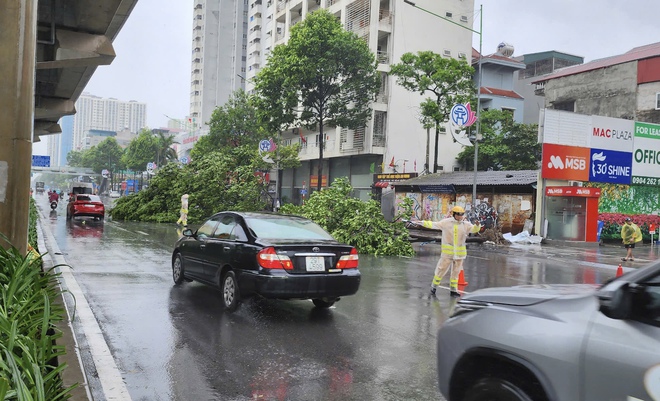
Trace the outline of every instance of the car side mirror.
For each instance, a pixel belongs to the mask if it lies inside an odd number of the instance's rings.
[[[189,237],[193,235],[193,231],[189,228],[187,228],[182,231],[182,235]]]
[[[599,310],[609,318],[622,320],[630,318],[632,313],[632,294],[629,283],[625,282],[620,282],[618,286],[609,286],[598,291],[598,295],[600,306]]]

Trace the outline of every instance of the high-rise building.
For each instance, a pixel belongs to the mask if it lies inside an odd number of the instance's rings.
[[[432,94],[421,95],[405,90],[389,73],[391,64],[400,62],[401,56],[407,52],[432,51],[443,56],[471,62],[474,13],[474,0],[417,0],[417,7],[400,0],[249,0],[248,17],[246,91],[254,89],[251,80],[266,63],[269,54],[275,46],[287,42],[291,29],[313,11],[324,8],[336,16],[346,29],[366,41],[377,58],[382,84],[376,100],[372,105],[373,113],[371,119],[364,128],[353,130],[340,127],[326,130],[322,175],[328,184],[336,177],[348,177],[358,197],[367,200],[374,191],[374,173],[408,173],[428,171],[451,171],[461,169],[455,158],[463,147],[455,142],[447,126],[441,129],[436,142],[434,133],[427,139],[428,133],[420,122],[420,103]],[[298,127],[282,134],[283,143],[300,143],[302,167],[295,169],[284,170],[282,180],[282,201],[299,202],[306,188],[314,188],[319,164],[318,131]],[[437,15],[421,11],[418,6]],[[436,149],[438,163],[434,165]]]
[[[112,98],[103,98],[84,93],[78,98],[75,105],[76,111],[74,117],[72,150],[80,150],[84,148],[86,138],[90,129],[104,130],[109,131],[121,131],[127,129],[131,132],[138,133],[142,128],[146,127],[146,103],[134,101],[123,101]]]
[[[192,129],[205,129],[216,107],[224,105],[234,91],[245,87],[247,32],[247,8],[248,0],[195,0],[193,27],[190,105],[190,117],[192,124]]]

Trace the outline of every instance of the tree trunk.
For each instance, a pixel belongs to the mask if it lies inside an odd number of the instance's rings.
[[[317,191],[320,191],[322,186],[322,178],[323,162],[324,140],[323,120],[319,118],[319,161],[317,179],[318,180],[317,185]]]

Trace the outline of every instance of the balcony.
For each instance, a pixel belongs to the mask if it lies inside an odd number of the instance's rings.
[[[377,51],[377,55],[376,53],[378,63],[383,64],[389,64],[390,60],[390,56],[388,52],[384,51]]]
[[[262,36],[260,28],[259,30],[254,30],[248,34],[248,41],[250,42],[254,42],[260,40]]]
[[[386,9],[382,9],[380,10],[379,11],[379,30],[382,31],[387,32],[391,32],[392,28],[393,16],[390,11],[391,10]]]

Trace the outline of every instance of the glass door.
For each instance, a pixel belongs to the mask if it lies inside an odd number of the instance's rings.
[[[563,240],[586,241],[586,198],[580,197],[555,197],[551,196],[546,198],[546,218],[548,222],[548,226],[547,237],[551,239]]]

